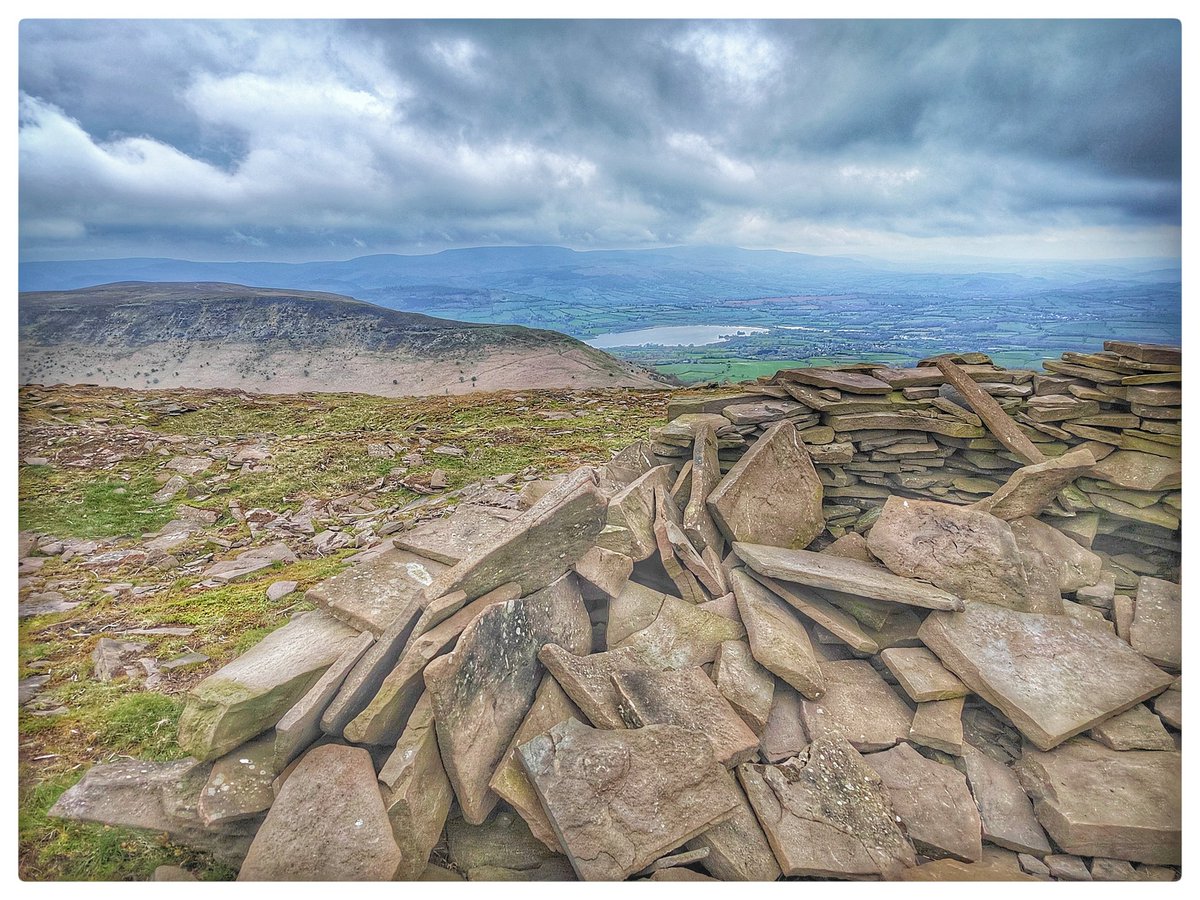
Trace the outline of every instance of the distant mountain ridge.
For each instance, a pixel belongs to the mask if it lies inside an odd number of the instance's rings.
[[[132,387],[231,387],[274,393],[305,391],[355,391],[393,396],[537,387],[660,386],[648,373],[560,333],[517,326],[465,323],[399,311],[331,293],[200,282],[175,283],[123,282],[69,291],[21,293],[19,303],[20,383],[93,383]]]

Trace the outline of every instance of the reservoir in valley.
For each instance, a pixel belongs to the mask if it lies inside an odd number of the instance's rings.
[[[686,326],[662,326],[630,331],[603,334],[586,340],[587,345],[600,349],[623,347],[676,346],[695,346],[721,343],[732,337],[768,333],[767,327],[722,325],[690,325]]]

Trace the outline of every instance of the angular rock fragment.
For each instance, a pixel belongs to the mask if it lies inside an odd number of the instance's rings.
[[[785,875],[840,878],[897,877],[903,869],[915,865],[915,851],[897,822],[887,788],[858,752],[841,737],[820,737],[794,758],[778,766],[745,764],[737,769],[739,779]]]
[[[1164,727],[1160,718],[1142,703],[1092,728],[1088,734],[1091,738],[1114,750],[1146,750],[1173,751],[1177,749],[1174,741]]]
[[[804,699],[801,705],[801,719],[809,738],[814,741],[830,735],[841,735],[860,752],[883,750],[908,739],[912,721],[912,712],[868,662],[856,660],[822,662],[821,667],[827,687],[824,695],[818,700]]]
[[[809,699],[819,699],[825,691],[825,679],[807,632],[790,608],[740,568],[733,571],[731,577],[741,619],[745,627],[752,654],[763,667],[772,672]]]
[[[1068,617],[1019,612],[977,601],[960,613],[933,613],[925,620],[918,634],[945,666],[985,700],[1005,713],[1032,743],[1045,750],[1162,691],[1170,682],[1170,676],[1153,666],[1112,633],[1079,627]]]
[[[611,602],[607,630],[607,645],[610,650],[628,647],[638,652],[649,664],[663,668],[684,668],[714,661],[721,642],[745,638],[745,630],[740,623],[700,608],[683,600],[651,590],[631,581],[620,595]]]
[[[738,806],[738,797],[723,768],[713,759],[711,746],[704,735],[670,725],[654,725],[632,730],[601,731],[571,720],[519,747],[521,761],[578,876],[584,880],[622,880],[674,848],[730,817]]]
[[[658,671],[655,667],[648,664],[640,653],[628,648],[587,655],[576,655],[553,643],[548,643],[541,648],[538,657],[557,683],[595,727],[610,729],[624,728],[626,725],[619,711],[620,697],[613,683],[612,677],[622,672],[647,672]]]
[[[1130,626],[1129,637],[1132,647],[1152,662],[1173,670],[1179,670],[1182,662],[1182,610],[1180,586],[1162,579],[1144,576],[1139,579],[1134,606],[1134,617]]]
[[[369,753],[361,748],[330,744],[309,751],[288,778],[255,837],[237,878],[241,881],[340,881],[393,880],[401,861],[401,851],[396,845]]]
[[[1181,678],[1177,678],[1168,689],[1156,697],[1153,704],[1154,710],[1166,724],[1178,729],[1182,729],[1182,709]]]
[[[961,698],[940,700],[918,703],[910,729],[909,739],[914,743],[956,756],[961,756],[964,751],[964,731],[962,721],[962,714],[965,700]]]
[[[607,550],[601,547],[593,547],[584,554],[575,565],[575,572],[580,579],[594,587],[609,597],[615,597],[621,593],[633,570],[633,560],[623,554]]]
[[[667,466],[657,466],[644,473],[610,499],[605,515],[605,525],[596,542],[601,547],[628,556],[636,562],[646,559],[658,551],[654,531],[656,489],[670,490],[671,468]]]
[[[1045,461],[1045,456],[1018,427],[996,401],[977,385],[967,372],[948,359],[940,359],[935,363],[949,383],[960,392],[971,408],[984,422],[990,432],[1002,444],[1028,464],[1037,464]]]
[[[693,850],[704,848],[709,851],[701,864],[715,877],[724,881],[776,881],[781,872],[767,839],[744,793],[729,773],[728,777],[736,792],[738,802],[732,816],[687,842],[687,848]]]
[[[881,659],[911,699],[918,702],[953,699],[966,696],[970,691],[959,679],[945,668],[934,654],[925,648],[891,648],[881,651]]]
[[[1175,866],[1181,863],[1181,757],[1179,753],[1150,751],[1115,751],[1080,736],[1047,752],[1027,749],[1016,769],[1022,784],[1032,799],[1038,820],[1061,849],[1072,854]]]
[[[236,558],[215,563],[203,572],[203,578],[224,583],[236,581],[254,574],[272,566],[276,563],[291,563],[297,560],[296,556],[282,541],[268,546],[243,551]]]
[[[268,732],[214,761],[207,783],[198,798],[197,809],[205,825],[209,827],[253,817],[267,810],[274,801],[272,783],[279,771],[274,758],[274,735]]]
[[[847,645],[860,652],[872,654],[878,653],[880,648],[875,639],[861,626],[856,618],[828,601],[814,589],[795,584],[779,581],[747,568],[746,573],[818,626],[824,628]]]
[[[410,614],[413,608],[423,606],[423,595],[435,578],[447,568],[444,564],[400,549],[389,549],[371,559],[353,566],[309,589],[306,598],[329,611],[331,615],[362,631],[369,631],[379,637],[400,615]]]
[[[1024,873],[1019,864],[1017,854],[994,847],[985,847],[980,862],[966,863],[949,858],[937,860],[903,871],[898,878],[902,881],[965,882],[973,881],[994,882],[1025,881],[1038,881],[1035,877]]]
[[[467,823],[481,824],[498,799],[487,785],[532,703],[543,672],[537,654],[543,644],[556,643],[573,652],[586,653],[591,645],[590,621],[573,575],[567,574],[535,594],[486,608],[465,629],[452,653],[439,657],[425,667],[424,679],[432,700],[443,761]]]
[[[727,641],[722,643],[712,667],[712,678],[721,694],[756,734],[761,734],[768,720],[775,684],[775,680],[771,673],[756,662],[749,645],[744,641]]]
[[[707,500],[722,479],[715,433],[706,426],[696,430],[692,462],[692,488],[682,516],[682,525],[686,534],[698,550],[710,548],[719,553],[723,546],[723,538],[707,505]]]
[[[274,725],[306,693],[325,671],[359,640],[359,632],[319,610],[298,616],[191,689],[179,723],[178,745],[198,759],[207,760],[220,756]]]
[[[396,547],[452,567],[465,557],[482,552],[496,542],[514,519],[521,515],[518,511],[473,504],[460,504],[447,516],[426,522],[394,537],[393,542]]]
[[[760,753],[767,762],[776,763],[790,758],[800,752],[810,742],[801,719],[801,706],[803,698],[786,683],[777,683],[766,725],[760,739]]]
[[[823,487],[802,440],[791,422],[784,421],[775,424],[744,454],[710,494],[706,502],[717,524],[728,540],[795,548],[804,548],[823,530],[825,523],[822,507]]]
[[[542,680],[529,711],[513,738],[503,759],[490,780],[489,786],[523,818],[534,836],[555,853],[562,853],[562,849],[532,785],[518,759],[517,747],[569,719],[581,719],[583,714],[565,693],[553,677],[546,675]],[[556,645],[546,645],[561,650]]]
[[[990,496],[969,506],[1008,521],[1027,516],[1037,516],[1052,503],[1061,489],[1092,470],[1097,460],[1088,449],[1078,448],[1045,462],[1022,467],[1012,474],[1004,485]]]
[[[400,850],[400,862],[396,874],[397,880],[416,880],[425,871],[432,850],[439,841],[454,795],[443,766],[438,748],[431,703],[425,694],[418,702],[399,741],[379,772],[378,777],[383,786],[381,793],[394,838]]]
[[[979,813],[963,775],[954,768],[926,759],[906,743],[901,743],[889,750],[867,756],[865,762],[883,781],[893,806],[917,852],[929,858],[951,857],[967,863],[982,859],[982,829]]]
[[[1143,491],[1151,491],[1178,488],[1181,484],[1181,462],[1153,454],[1118,449],[1100,461],[1092,470],[1092,477],[1108,482],[1119,488]]]
[[[674,671],[642,672],[620,672],[613,675],[612,680],[621,698],[620,709],[629,727],[639,728],[649,725],[674,725],[704,734],[711,742],[716,760],[729,768],[754,757],[760,741],[700,668],[690,668]]]
[[[1100,556],[1083,547],[1054,527],[1034,518],[1019,518],[1009,523],[1017,543],[1031,586],[1037,569],[1045,570],[1051,579],[1052,587],[1049,593],[1056,597],[1096,583],[1101,576],[1102,560]],[[1050,612],[1046,610],[1030,610]]]

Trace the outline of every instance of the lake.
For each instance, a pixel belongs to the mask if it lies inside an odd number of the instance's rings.
[[[588,345],[601,349],[621,347],[670,346],[695,346],[721,343],[732,337],[766,333],[770,330],[766,327],[726,325],[692,325],[688,326],[662,326],[630,331],[603,334],[586,340]]]

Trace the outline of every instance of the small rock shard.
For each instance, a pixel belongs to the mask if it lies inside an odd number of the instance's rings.
[[[1125,712],[1111,718],[1092,728],[1089,733],[1090,737],[1115,751],[1142,750],[1176,751],[1176,744],[1164,727],[1161,719],[1144,704],[1138,704]]]
[[[972,746],[967,745],[962,756],[962,767],[980,813],[984,840],[1013,851],[1041,856],[1049,853],[1051,849],[1044,832],[1035,815],[1032,804],[1013,771],[1007,766]]]
[[[767,839],[744,793],[730,774],[726,775],[736,792],[738,802],[732,816],[687,842],[687,849],[705,848],[710,852],[700,863],[713,875],[722,881],[775,881],[782,874]]]
[[[909,737],[912,742],[955,756],[961,756],[964,751],[964,731],[962,721],[962,714],[965,700],[961,698],[938,700],[918,703],[911,727]]]

